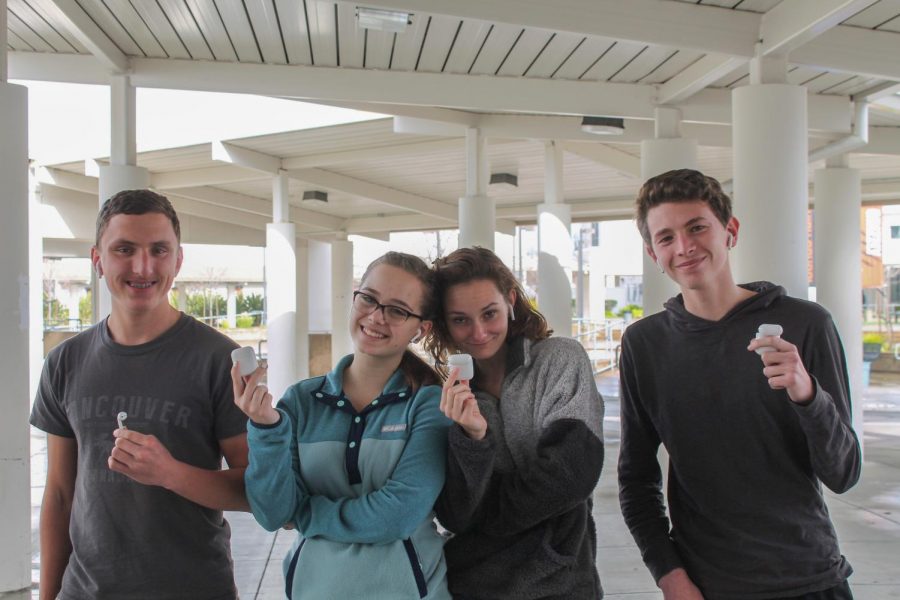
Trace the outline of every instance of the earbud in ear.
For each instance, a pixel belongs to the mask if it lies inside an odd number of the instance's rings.
[[[513,304],[507,301],[507,305],[509,310],[509,320],[514,321],[515,321],[515,313]]]
[[[665,273],[665,271],[662,262],[660,258],[657,258],[656,263],[657,266],[660,272],[661,273]]]
[[[423,329],[420,327],[417,331],[416,335],[411,339],[410,343],[418,343],[422,338],[424,334]]]
[[[726,245],[729,250],[734,247],[734,238],[733,234],[729,232],[727,238]]]

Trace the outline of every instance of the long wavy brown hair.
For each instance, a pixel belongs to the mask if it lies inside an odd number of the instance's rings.
[[[437,369],[446,376],[446,361],[448,354],[458,350],[451,337],[447,325],[444,305],[447,291],[453,286],[477,280],[486,280],[492,282],[504,297],[508,297],[510,291],[514,291],[515,299],[513,306],[514,319],[509,322],[507,340],[521,336],[537,341],[549,337],[552,333],[544,316],[532,306],[524,290],[508,267],[490,250],[481,247],[459,248],[447,256],[434,261],[435,287],[437,293],[438,309],[434,316],[432,332],[425,343],[425,349],[434,357]]]

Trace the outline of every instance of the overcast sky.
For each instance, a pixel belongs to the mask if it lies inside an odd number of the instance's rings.
[[[141,151],[203,143],[210,141],[359,121],[382,117],[374,114],[293,101],[250,95],[151,89],[139,88],[137,92],[137,150]],[[104,86],[22,81],[14,81],[29,88],[29,156],[40,164],[47,164],[108,156],[110,135],[109,88]]]

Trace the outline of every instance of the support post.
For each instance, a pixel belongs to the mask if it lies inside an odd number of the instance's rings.
[[[571,276],[574,249],[571,234],[571,207],[564,203],[563,192],[563,157],[561,147],[554,141],[547,141],[545,148],[545,202],[538,205],[538,300],[539,308],[546,318],[555,335],[565,337],[572,337],[572,290]]]
[[[466,196],[461,197],[459,201],[459,248],[478,246],[494,250],[495,212],[495,201],[487,195],[487,188],[490,176],[486,148],[486,140],[478,129],[471,128],[466,130]]]
[[[0,201],[3,217],[0,221],[0,237],[3,241],[3,257],[0,261],[0,281],[5,282],[0,297],[0,335],[5,347],[3,359],[0,363],[0,376],[4,382],[3,417],[0,422],[0,529],[4,541],[0,545],[0,596],[24,600],[30,597],[31,571],[30,445],[28,419],[30,406],[29,379],[30,286],[41,286],[41,279],[30,280],[29,261],[28,118],[27,88],[6,82],[6,43],[0,46],[0,124],[3,140],[0,144]],[[6,3],[0,0],[0,28],[5,36]]]
[[[863,443],[863,412],[862,403],[863,381],[862,298],[861,289],[862,283],[860,233],[861,195],[861,176],[859,170],[849,168],[842,157],[827,161],[825,169],[818,169],[814,175],[814,244],[816,297],[818,302],[830,311],[843,343],[850,379],[850,394],[853,410],[853,423],[861,444]]]
[[[688,168],[697,169],[698,146],[696,140],[680,138],[680,127],[681,115],[680,110],[669,107],[656,107],[655,112],[655,139],[641,141],[641,176],[644,181],[671,170]],[[678,286],[662,272],[644,250],[642,257],[642,292],[644,315],[649,315],[663,310],[664,303],[671,297],[679,293]]]

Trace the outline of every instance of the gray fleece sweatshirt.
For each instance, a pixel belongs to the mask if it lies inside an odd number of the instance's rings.
[[[500,400],[477,389],[477,376],[473,388],[488,425],[487,436],[481,441],[470,440],[457,424],[449,432],[447,478],[436,508],[439,521],[455,535],[445,546],[450,592],[458,599],[595,599],[603,596],[595,566],[597,536],[591,514],[591,496],[600,475],[603,459],[602,423],[604,402],[597,391],[588,357],[579,343],[567,338],[552,338],[533,343],[528,339],[511,340]]]
[[[677,567],[684,567],[707,600],[758,599],[791,597],[835,587],[853,571],[842,555],[823,497],[820,482],[839,494],[855,485],[861,468],[860,446],[852,428],[846,365],[841,344],[829,314],[820,305],[786,296],[784,289],[765,281],[742,286],[758,293],[738,305],[719,321],[706,321],[686,311],[681,295],[668,301],[664,311],[634,323],[624,335],[620,374],[622,439],[619,461],[620,504],[626,521],[655,580]],[[745,349],[762,323],[777,323],[784,327],[783,339],[796,345],[815,386],[815,395],[807,406],[792,402],[785,391],[770,389],[759,356]],[[661,442],[669,453],[668,499],[671,527],[663,500],[657,451]]]

